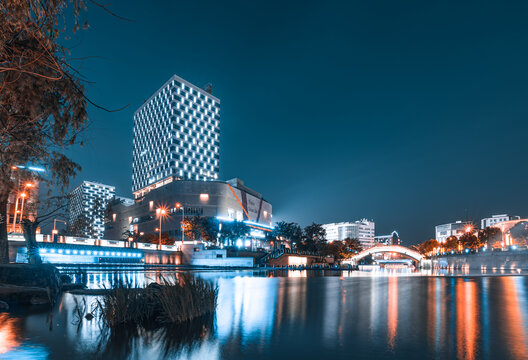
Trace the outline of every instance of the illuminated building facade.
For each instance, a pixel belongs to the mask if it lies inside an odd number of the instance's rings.
[[[256,238],[265,238],[262,229],[271,229],[272,215],[272,205],[265,200],[261,194],[246,186],[242,180],[236,178],[226,181],[180,180],[171,182],[150,191],[133,204],[127,204],[117,199],[111,203],[112,221],[106,222],[105,233],[105,238],[118,240],[123,238],[123,233],[127,231],[148,234],[156,234],[159,230],[159,220],[157,209],[166,209],[166,216],[162,220],[161,229],[162,233],[166,233],[177,241],[182,239],[181,222],[183,218],[191,218],[195,216],[206,217],[215,217],[224,222],[233,220],[244,221],[252,227],[252,235]],[[176,204],[180,205],[179,209]]]
[[[374,241],[376,245],[401,245],[401,241],[399,235],[396,230],[391,233],[392,234],[376,236],[374,237]]]
[[[345,222],[324,224],[322,225],[326,232],[326,238],[328,242],[337,241],[342,241],[347,238],[354,239],[358,239],[364,249],[374,246],[375,222],[365,219],[353,222]]]
[[[115,194],[115,187],[95,182],[83,181],[80,185],[75,188],[70,194],[68,205],[68,228],[73,232],[91,238],[102,239],[104,232],[104,214],[108,204]]]
[[[481,229],[484,229],[488,227],[493,226],[501,222],[520,219],[520,216],[511,216],[507,214],[501,214],[499,215],[492,215],[492,217],[481,219]]]
[[[137,110],[134,115],[133,161],[132,168],[132,189],[135,199],[139,199],[151,190],[175,180],[217,180],[219,172],[219,158],[220,100],[212,95],[211,88],[204,90],[174,75]]]
[[[439,243],[443,243],[451,236],[455,236],[459,238],[469,229],[473,229],[472,223],[468,222],[457,221],[454,223],[449,223],[435,226],[435,238]]]

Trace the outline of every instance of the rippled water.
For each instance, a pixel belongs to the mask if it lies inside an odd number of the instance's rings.
[[[528,359],[528,276],[465,276],[455,277],[421,276],[417,273],[396,272],[388,273],[330,272],[326,273],[301,271],[267,272],[244,271],[234,272],[210,272],[194,272],[194,274],[217,284],[219,289],[218,309],[212,323],[165,331],[111,334],[100,327],[96,319],[78,324],[73,313],[74,295],[65,294],[53,313],[38,313],[0,314],[0,359],[89,359],[93,358],[172,359],[289,359],[306,358],[334,359],[338,358],[375,359]],[[137,284],[156,280],[161,276],[174,276],[174,272],[129,272],[116,274]],[[109,286],[117,275],[111,272],[91,272],[88,277],[90,287]],[[95,297],[86,297],[89,304]]]

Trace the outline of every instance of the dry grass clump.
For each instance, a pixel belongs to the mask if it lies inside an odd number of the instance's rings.
[[[217,288],[201,279],[184,276],[180,281],[173,281],[162,279],[161,284],[153,283],[143,288],[134,288],[128,283],[119,282],[96,302],[102,320],[110,327],[116,327],[122,325],[140,325],[146,327],[153,327],[161,325],[184,323],[213,313],[216,307],[217,297]]]

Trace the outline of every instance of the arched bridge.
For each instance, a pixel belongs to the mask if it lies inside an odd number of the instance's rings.
[[[398,245],[379,245],[364,250],[353,256],[353,257],[343,261],[343,263],[348,264],[357,265],[357,262],[366,256],[378,253],[384,253],[388,252],[393,253],[397,253],[411,258],[419,262],[420,262],[426,258],[423,255],[416,251],[410,249],[406,247]]]

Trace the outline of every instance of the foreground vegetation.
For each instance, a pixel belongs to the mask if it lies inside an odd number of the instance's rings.
[[[106,292],[96,303],[96,311],[100,316],[101,320],[110,328],[129,325],[138,325],[147,328],[157,327],[165,325],[180,324],[210,315],[214,313],[217,301],[217,288],[201,279],[185,276],[178,280],[172,280],[162,279],[161,284],[153,283],[143,288],[134,288],[129,284],[120,282]]]

